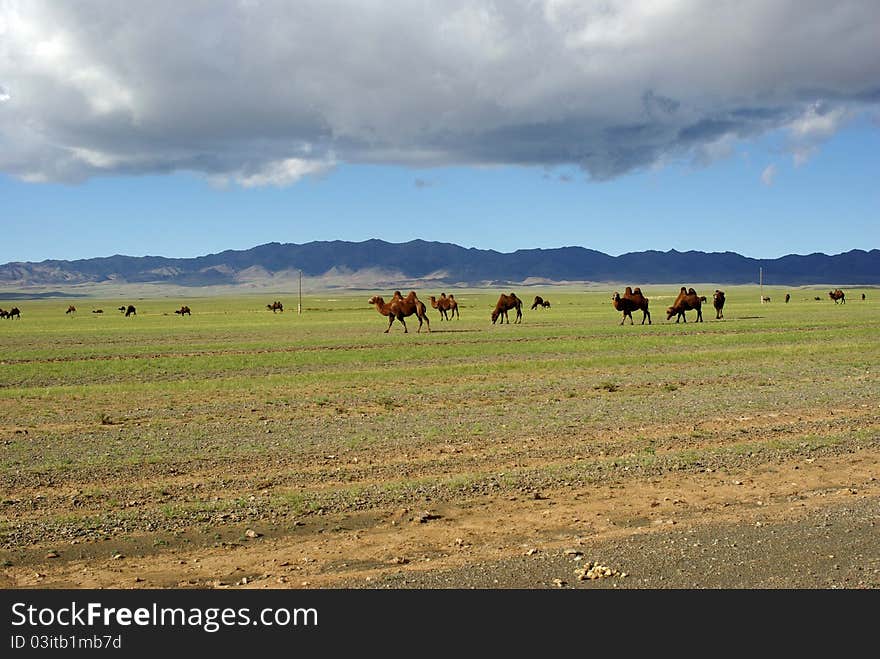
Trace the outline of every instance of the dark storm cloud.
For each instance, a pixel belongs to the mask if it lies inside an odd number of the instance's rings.
[[[286,185],[344,162],[431,166],[454,165],[576,165],[599,181],[681,157],[705,163],[730,152],[729,143],[779,129],[789,131],[791,152],[801,163],[844,123],[863,111],[874,116],[880,103],[880,3],[860,1],[797,1],[714,3],[695,0],[641,2],[561,0],[493,2],[364,2],[266,0],[110,3],[92,0],[69,3],[7,0],[0,4],[0,171],[32,181],[76,181],[98,175],[196,171],[221,184],[233,182],[246,186]]]

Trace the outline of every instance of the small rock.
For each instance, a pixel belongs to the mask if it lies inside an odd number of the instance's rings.
[[[256,538],[261,536],[262,534],[259,533],[251,529],[247,529],[245,533],[245,536],[249,538]]]
[[[53,551],[51,551],[47,553],[45,557],[49,559],[59,558],[60,556],[57,552]]]
[[[540,551],[536,548],[532,548],[525,552],[526,557],[527,556],[532,556],[538,553]]]
[[[561,579],[557,578],[556,578],[554,579],[553,580],[553,584],[558,587],[563,587],[565,586],[567,582]]]

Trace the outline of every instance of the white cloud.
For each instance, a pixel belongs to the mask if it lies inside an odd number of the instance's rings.
[[[256,171],[250,172],[236,172],[224,178],[230,179],[242,187],[246,188],[263,187],[267,186],[282,187],[288,186],[298,181],[305,176],[325,172],[333,167],[334,163],[327,161],[323,162],[311,161],[295,158],[290,158],[265,164]]]
[[[769,164],[763,171],[761,175],[761,180],[764,185],[769,186],[773,184],[777,174],[777,169],[775,164]]]
[[[730,154],[732,145],[773,130],[787,129],[796,163],[803,163],[850,118],[880,107],[880,3],[842,0],[829,10],[826,0],[746,0],[736,3],[708,3],[703,0],[510,0],[500,3],[489,0],[366,3],[355,0],[178,2],[174,0],[116,3],[98,1],[0,0],[0,173],[56,181],[78,181],[96,175],[198,171],[211,179],[246,186],[287,185],[341,162],[429,166],[576,165],[597,181],[687,158],[705,165]]]
[[[820,144],[834,135],[846,121],[852,117],[853,112],[847,107],[825,107],[825,104],[815,103],[807,107],[804,113],[789,124],[788,128],[791,140],[789,148],[792,154],[795,166],[799,167],[803,165],[818,152]]]

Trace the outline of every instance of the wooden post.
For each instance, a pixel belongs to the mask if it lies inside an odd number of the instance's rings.
[[[298,314],[301,315],[302,311],[302,271],[300,268],[299,273],[299,295],[298,310]]]
[[[759,277],[760,293],[761,301],[762,305],[764,303],[763,288],[763,267],[759,268]]]

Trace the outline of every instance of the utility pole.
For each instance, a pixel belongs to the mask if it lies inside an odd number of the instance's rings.
[[[302,271],[300,268],[299,273],[299,295],[298,310],[298,314],[301,315],[302,311]]]
[[[759,268],[759,281],[760,291],[761,301],[762,305],[764,303],[763,288],[763,267]]]

